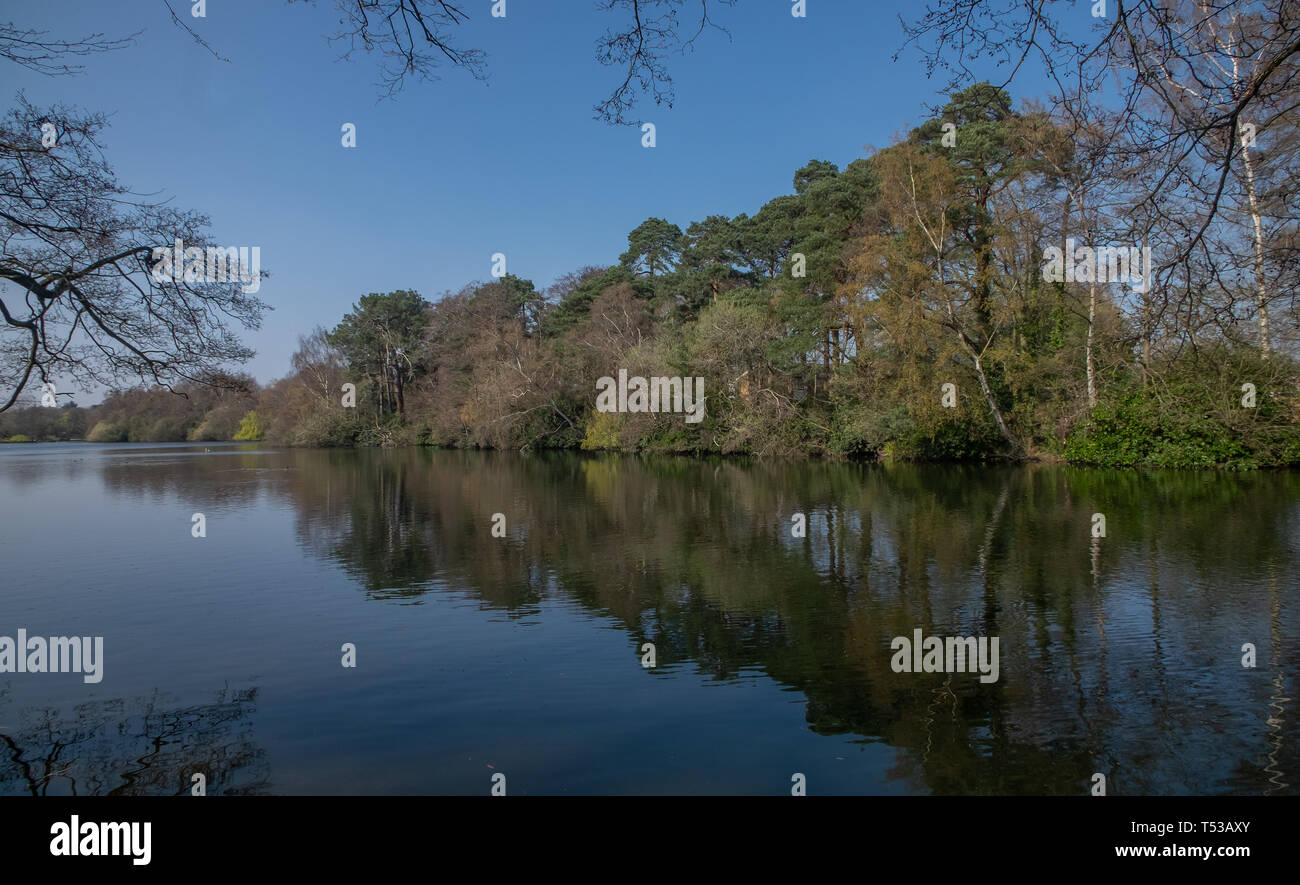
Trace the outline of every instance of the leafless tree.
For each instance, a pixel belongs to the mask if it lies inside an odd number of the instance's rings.
[[[108,38],[98,32],[76,40],[68,41],[49,38],[47,31],[21,28],[10,22],[0,25],[0,58],[17,64],[38,73],[54,76],[79,74],[84,70],[80,64],[70,63],[69,59],[120,49],[132,44],[140,32],[121,38]]]
[[[1102,115],[1102,104],[1118,120],[1109,149],[1140,174],[1127,183],[1129,203],[1123,210],[1130,241],[1151,246],[1156,266],[1136,308],[1145,363],[1157,337],[1194,347],[1203,334],[1239,339],[1238,323],[1253,322],[1255,342],[1265,354],[1276,348],[1279,332],[1273,314],[1274,306],[1294,308],[1297,276],[1291,181],[1300,166],[1300,142],[1294,137],[1300,104],[1300,0],[1109,0],[1104,17],[1092,18],[1091,5],[1048,0],[939,0],[914,22],[904,24],[908,45],[926,54],[927,71],[949,71],[955,85],[970,80],[979,64],[991,61],[1008,69],[1007,84],[1028,64],[1036,65],[1052,85],[1053,114],[1081,137]]]
[[[381,59],[379,87],[383,98],[391,98],[401,92],[409,78],[430,83],[438,79],[438,69],[444,65],[464,70],[477,80],[487,79],[487,55],[483,50],[464,46],[456,38],[456,30],[470,18],[463,5],[441,0],[334,0],[341,27],[328,39],[348,46],[342,58],[350,58],[358,51],[377,54]],[[667,66],[670,56],[694,50],[696,42],[707,29],[729,33],[711,18],[711,8],[736,5],[737,0],[597,0],[599,11],[622,13],[626,17],[596,40],[596,61],[621,72],[621,78],[609,96],[594,106],[595,119],[612,124],[633,125],[640,122],[630,115],[642,98],[672,107],[675,91]],[[165,0],[173,22],[218,58],[222,57]],[[687,6],[695,10],[683,20],[679,19],[679,10]],[[307,0],[286,0],[292,4]]]
[[[597,6],[604,11],[624,11],[630,18],[622,27],[609,29],[597,42],[596,58],[603,65],[624,71],[623,79],[607,98],[595,106],[595,118],[612,124],[627,125],[640,122],[629,116],[641,97],[652,98],[655,105],[666,104],[670,109],[675,99],[675,89],[665,63],[670,55],[693,50],[697,39],[709,28],[729,33],[710,18],[709,0],[697,0],[698,14],[692,35],[684,40],[677,12],[686,0],[601,0]],[[736,0],[713,0],[715,5],[735,5]]]
[[[339,29],[330,39],[348,46],[342,58],[350,58],[355,52],[376,53],[381,57],[379,85],[386,97],[392,97],[402,90],[408,77],[423,81],[437,81],[436,70],[444,63],[465,70],[478,80],[485,77],[486,54],[482,50],[462,47],[454,39],[455,28],[468,20],[468,15],[462,8],[445,0],[336,0],[335,7],[341,16]],[[287,0],[291,3],[304,0]]]
[[[1088,14],[1089,5],[1050,0],[939,0],[916,22],[904,24],[908,42],[924,52],[929,73],[942,69],[952,73],[954,86],[974,78],[971,64],[985,58],[1011,67],[1005,86],[1033,56],[1055,87],[1054,102],[1075,115],[1086,98],[1115,88],[1126,126],[1126,147],[1141,149],[1156,166],[1142,202],[1159,215],[1169,208],[1160,202],[1181,188],[1195,185],[1206,192],[1207,210],[1177,254],[1180,259],[1192,254],[1217,218],[1233,170],[1242,163],[1241,123],[1252,121],[1261,130],[1294,110],[1300,82],[1300,0],[1199,0],[1195,4],[1162,0],[1112,0],[1088,39],[1071,38],[1072,28],[1050,10],[1067,8],[1076,25]],[[1217,62],[1202,52],[1197,37],[1248,17],[1254,22],[1248,76],[1217,77],[1213,72]],[[1174,81],[1196,90],[1200,101],[1191,105]]]
[[[62,106],[38,109],[19,93],[16,105],[0,123],[0,332],[0,412],[12,406],[34,378],[45,384],[58,374],[82,382],[111,384],[129,375],[167,387],[179,381],[212,381],[226,363],[242,361],[252,355],[230,328],[230,320],[255,329],[266,306],[250,292],[256,287],[236,273],[224,281],[186,280],[186,276],[154,274],[155,248],[171,248],[176,240],[203,250],[215,245],[207,234],[208,218],[135,193],[119,183],[104,157],[99,138],[106,119]]]

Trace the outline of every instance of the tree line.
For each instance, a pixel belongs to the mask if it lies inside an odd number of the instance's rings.
[[[0,413],[0,442],[43,442],[84,440],[94,442],[162,442],[254,440],[262,437],[255,412],[260,387],[250,375],[234,374],[206,383],[188,383],[169,389],[158,386],[150,388],[138,387],[110,392],[99,405],[84,407],[68,400],[53,407],[30,405]]]
[[[1288,176],[1296,172],[1291,134],[1258,133],[1250,188],[1229,188],[1203,242],[1190,256],[1162,265],[1177,244],[1157,229],[1135,229],[1133,205],[1149,192],[1149,170],[1127,166],[1057,112],[1028,103],[1017,109],[1007,91],[982,81],[956,92],[937,114],[893,144],[845,167],[814,159],[793,174],[792,193],[776,196],[751,215],[711,215],[684,227],[653,217],[635,227],[617,264],[575,270],[544,289],[512,274],[428,301],[412,290],[366,294],[336,326],[302,335],[288,376],[261,388],[247,377],[226,376],[215,391],[179,398],[154,390],[116,392],[96,412],[88,439],[259,438],[302,447],[424,445],[510,449],[566,448],[955,460],[1043,457],[1112,465],[1259,467],[1300,463],[1294,286],[1296,221],[1287,208]],[[671,414],[597,412],[595,381],[622,369],[639,376],[703,376],[707,417],[697,425]],[[1128,279],[1105,279],[1105,248],[1154,258]],[[1073,280],[1046,272],[1052,250],[1076,249],[1083,243]],[[1183,225],[1197,224],[1189,205]]]
[[[1295,0],[1111,4],[1084,40],[1071,4],[1025,0],[939,0],[903,29],[930,69],[953,72],[947,102],[893,144],[843,168],[815,159],[795,172],[792,189],[749,214],[708,216],[685,226],[652,217],[634,229],[617,264],[577,269],[546,288],[510,275],[429,301],[413,290],[364,295],[336,327],[304,335],[288,376],[264,387],[228,369],[251,355],[232,327],[256,328],[265,305],[235,283],[153,279],[148,249],[179,236],[200,248],[210,244],[207,217],[130,194],[102,158],[103,116],[19,102],[0,126],[0,334],[0,437],[50,438],[84,432],[87,439],[261,438],[292,445],[422,445],[962,459],[1055,457],[1095,464],[1256,467],[1297,463],[1296,300],[1300,277],[1300,215],[1291,183],[1299,171],[1300,7]],[[611,30],[597,60],[627,68],[629,78],[597,111],[617,123],[637,96],[672,102],[662,58],[689,45],[670,0],[608,0],[601,8],[630,14],[633,31]],[[688,426],[672,414],[596,412],[594,382],[621,369],[638,376],[706,378],[707,420]],[[482,55],[448,42],[463,17],[445,4],[384,0],[389,13],[424,25],[425,40],[390,46],[407,73],[424,74],[438,60],[477,73]],[[75,72],[66,58],[122,48],[132,38],[64,43],[10,25],[0,29],[0,57],[51,75]],[[56,375],[113,387],[137,378],[147,388],[118,391],[90,414],[39,415],[16,406]],[[1013,104],[1008,84],[1033,58],[1046,76],[1044,99]],[[345,39],[374,39],[367,10],[343,0]],[[982,57],[1009,65],[1006,83],[976,82],[967,64]],[[704,3],[696,37],[713,25]]]

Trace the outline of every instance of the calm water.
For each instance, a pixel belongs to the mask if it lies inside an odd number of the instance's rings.
[[[237,446],[0,445],[0,635],[104,636],[103,682],[66,674],[0,674],[0,794],[188,793],[191,773],[204,772],[210,793],[487,793],[502,772],[510,794],[789,794],[794,772],[806,775],[809,794],[1088,794],[1094,771],[1107,775],[1109,794],[1297,794],[1300,771],[1296,718],[1300,475],[1098,471],[1058,467],[958,468],[410,451],[309,451]],[[999,680],[983,685],[975,673],[895,673],[891,638],[924,634],[1000,637]],[[791,537],[794,513],[807,513],[807,537]],[[1106,538],[1092,539],[1092,513],[1105,514]],[[342,644],[356,644],[356,668],[342,667]],[[1257,667],[1242,667],[1242,644],[1256,645]],[[206,538],[191,537],[193,513],[205,514]],[[655,644],[656,667],[642,667],[644,642]],[[505,515],[505,538],[492,536],[495,513]]]

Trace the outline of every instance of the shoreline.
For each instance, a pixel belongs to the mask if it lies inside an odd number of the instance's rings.
[[[430,450],[454,452],[484,452],[530,454],[558,452],[590,456],[616,455],[630,457],[677,457],[697,459],[749,459],[768,463],[783,462],[789,463],[810,462],[876,464],[880,465],[981,466],[1025,467],[1046,465],[1082,468],[1142,471],[1192,471],[1221,473],[1284,472],[1298,470],[1295,465],[1257,465],[1242,467],[1223,462],[1201,466],[1168,466],[1142,463],[1122,464],[1073,460],[1049,453],[1037,453],[1021,456],[1002,455],[976,459],[944,459],[892,458],[821,453],[783,454],[757,454],[745,452],[648,450],[590,449],[579,447],[524,447],[520,448],[466,447],[430,444],[323,446],[300,446],[263,440],[206,440],[202,441],[146,440],[107,442],[81,439],[59,440],[22,440],[0,439],[0,444],[23,445],[44,445],[66,443],[78,443],[95,446],[148,446],[153,445],[200,446],[269,445],[288,450],[355,451]]]

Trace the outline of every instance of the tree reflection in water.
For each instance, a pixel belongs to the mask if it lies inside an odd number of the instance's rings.
[[[180,707],[157,694],[148,698],[120,699],[77,705],[70,714],[48,708],[7,713],[6,719],[22,718],[22,724],[8,723],[0,731],[0,795],[189,795],[194,773],[205,775],[207,795],[251,795],[269,791],[268,768],[264,751],[253,741],[251,717],[256,705],[257,687],[240,690],[222,689],[209,702]]]

